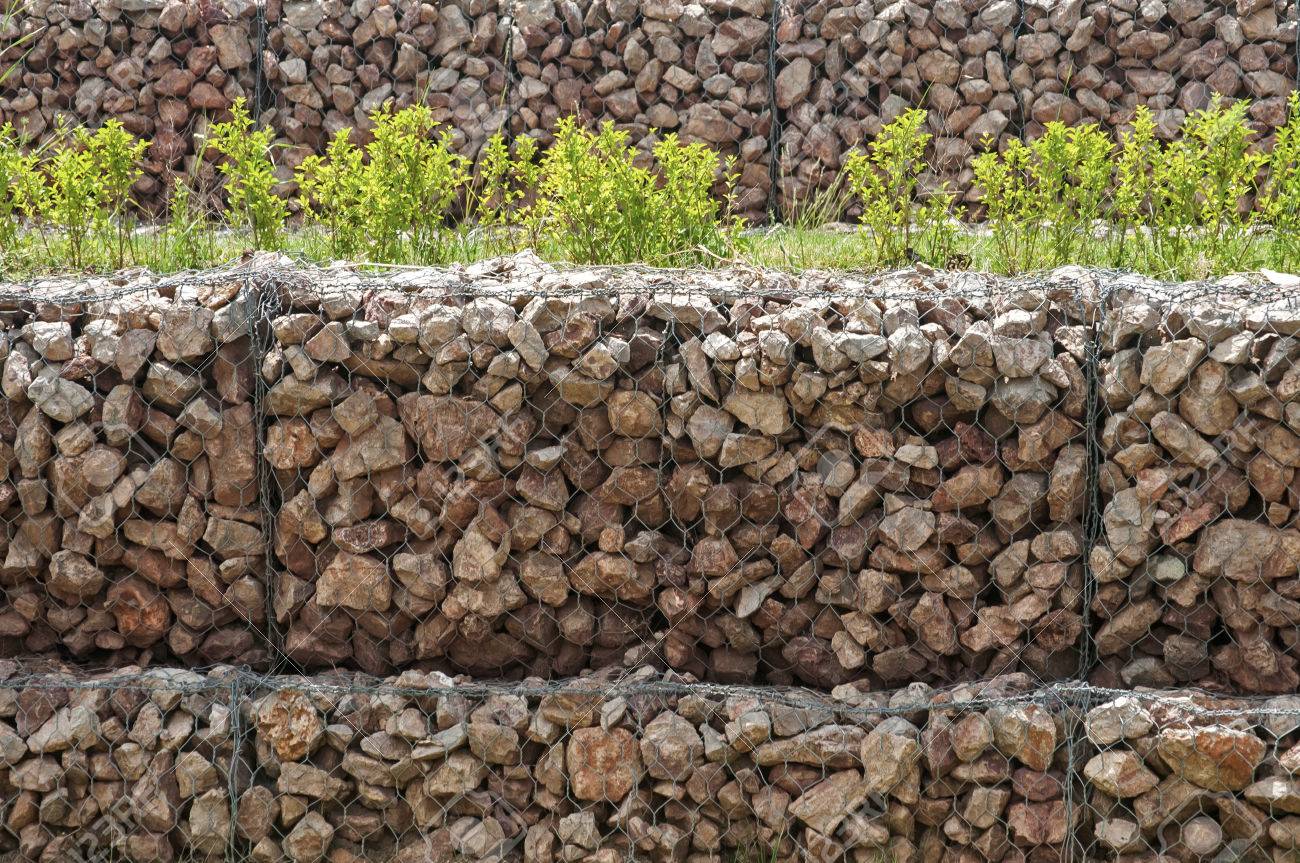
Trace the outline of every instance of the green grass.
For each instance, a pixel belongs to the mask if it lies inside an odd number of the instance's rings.
[[[739,238],[731,251],[711,258],[718,265],[745,264],[795,272],[808,270],[869,271],[877,269],[860,233],[852,225],[830,223],[809,227],[782,225],[751,230]],[[190,223],[182,233],[160,225],[140,229],[129,235],[125,257],[127,269],[142,268],[160,275],[232,264],[257,250],[250,231],[201,220]],[[63,263],[69,259],[61,235],[24,230],[10,249],[0,250],[0,279],[18,281],[57,274],[115,272],[119,249],[106,239],[89,241],[80,251],[85,267],[72,271]],[[1001,273],[1012,273],[987,230],[978,225],[962,227],[953,258],[937,267]],[[465,263],[526,249],[526,238],[505,232],[459,231],[451,260]],[[281,252],[297,262],[327,264],[336,260],[327,231],[318,225],[293,228],[286,233]],[[1253,236],[1239,272],[1269,268],[1278,239],[1269,233]],[[1083,266],[1111,267],[1122,265],[1115,257],[1115,240],[1103,236],[1083,247],[1088,250],[1073,262]],[[1173,279],[1209,278],[1217,273],[1211,262],[1193,260],[1173,271],[1144,266],[1128,267],[1159,277]],[[567,262],[562,249],[543,246],[534,250],[544,259],[559,263]],[[354,263],[420,265],[430,263],[416,258],[385,261],[358,260]],[[1019,271],[1051,269],[1057,263],[1045,255]]]
[[[448,136],[422,106],[375,111],[376,136],[362,148],[340,132],[323,156],[310,157],[296,172],[297,194],[282,194],[269,131],[253,132],[253,121],[237,101],[229,122],[213,124],[205,144],[221,155],[222,187],[199,190],[192,178],[173,178],[163,224],[137,228],[145,214],[130,197],[144,145],[110,123],[92,133],[77,128],[45,151],[28,152],[19,133],[0,125],[0,274],[12,281],[60,272],[98,272],[139,267],[166,274],[229,263],[258,248],[279,251],[296,261],[425,266],[474,261],[531,248],[545,260],[578,264],[638,263],[664,267],[758,265],[789,270],[885,271],[911,264],[1009,274],[1046,270],[1067,264],[1131,270],[1167,279],[1188,280],[1263,269],[1300,270],[1300,94],[1292,94],[1288,118],[1267,154],[1246,120],[1247,102],[1221,102],[1189,115],[1176,141],[1161,142],[1151,113],[1139,106],[1132,127],[1109,134],[1093,124],[1076,128],[1050,122],[1041,137],[982,153],[972,162],[979,198],[969,209],[948,187],[929,188],[925,156],[931,140],[923,110],[907,111],[851,155],[842,173],[812,177],[811,190],[785,203],[784,225],[749,229],[732,215],[733,163],[699,143],[684,145],[669,135],[653,145],[653,169],[642,166],[627,134],[608,124],[592,131],[567,118],[560,123],[554,145],[540,152],[529,139],[494,138],[476,165],[452,151]],[[849,213],[861,213],[858,225],[843,224]]]

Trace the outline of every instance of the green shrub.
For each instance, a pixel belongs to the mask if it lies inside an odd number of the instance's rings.
[[[662,138],[651,149],[658,173],[636,166],[627,133],[606,122],[597,133],[584,129],[572,118],[562,118],[557,125],[554,145],[542,155],[534,202],[522,210],[521,221],[529,233],[560,258],[577,263],[616,263],[643,262],[655,265],[683,265],[707,261],[733,249],[740,224],[727,215],[735,180],[730,159],[722,163],[728,190],[725,204],[712,195],[712,189],[719,165],[718,155],[702,143],[682,145],[673,133]]]
[[[1121,133],[1116,164],[1115,187],[1110,210],[1112,247],[1111,261],[1116,267],[1134,266],[1148,257],[1154,181],[1154,167],[1161,160],[1163,148],[1156,135],[1156,128],[1150,109],[1144,105],[1137,107],[1132,129]]]
[[[1180,136],[1163,148],[1153,165],[1149,235],[1150,250],[1144,265],[1156,274],[1179,278],[1197,278],[1239,269],[1250,249],[1252,214],[1243,210],[1244,199],[1255,190],[1259,173],[1267,158],[1252,147],[1254,132],[1245,122],[1249,102],[1243,100],[1226,106],[1217,95],[1209,108],[1189,114],[1182,125]]]
[[[480,157],[476,182],[471,194],[470,215],[481,236],[484,254],[493,254],[519,250],[520,232],[515,229],[528,200],[536,188],[540,174],[540,166],[537,160],[538,145],[535,138],[523,135],[514,142],[513,148],[506,143],[504,136],[499,133],[490,138]]]
[[[90,254],[103,239],[112,251],[109,262],[118,268],[125,266],[127,245],[130,234],[129,213],[131,187],[141,175],[140,160],[148,144],[127,133],[118,121],[110,120],[93,133],[81,127],[62,137],[62,142],[50,148],[48,159],[42,161],[34,155],[12,155],[6,160],[14,177],[15,204],[35,225],[52,228],[61,238],[69,267],[82,269],[91,263]],[[43,231],[47,255],[58,258]]]
[[[49,225],[63,236],[69,265],[74,269],[82,269],[85,265],[85,249],[95,223],[98,207],[100,186],[90,152],[73,142],[53,147],[50,159],[42,166],[47,180],[42,185],[30,184],[24,192],[27,206],[40,222]]]
[[[370,115],[375,125],[372,140],[363,150],[350,143],[350,130],[340,130],[330,143],[325,156],[308,158],[299,168],[297,176],[309,215],[328,229],[332,250],[339,258],[364,253],[372,260],[432,264],[449,262],[458,247],[460,235],[451,218],[469,181],[469,161],[452,151],[452,138],[446,130],[435,136],[437,125],[428,106],[416,105],[394,112],[389,104]]]
[[[113,265],[120,269],[126,265],[128,244],[131,233],[131,209],[134,205],[130,191],[142,175],[141,160],[149,144],[132,136],[115,120],[109,120],[93,134],[82,136],[81,143],[90,155],[91,163],[99,181],[100,206],[97,215],[100,234],[110,241],[113,248]]]
[[[1022,141],[1011,139],[1001,154],[992,148],[992,141],[985,141],[986,151],[973,160],[972,167],[985,209],[985,218],[1000,270],[1013,272],[1029,268],[1035,258],[1040,231],[1029,228],[1037,214],[1038,206],[1031,190],[1030,179],[1032,152]]]
[[[871,266],[895,267],[918,259],[940,266],[944,265],[956,247],[957,230],[954,224],[954,197],[945,186],[920,202],[917,190],[920,177],[927,167],[923,157],[931,136],[922,130],[928,112],[912,108],[884,126],[866,152],[856,151],[847,158],[844,168],[851,192],[862,204],[861,224]]]
[[[277,182],[271,157],[274,134],[272,129],[256,129],[247,111],[244,98],[239,96],[231,107],[231,120],[212,124],[208,131],[206,147],[225,156],[218,168],[226,179],[227,219],[231,224],[248,228],[251,232],[254,245],[262,249],[279,249],[282,244],[288,204],[274,192]]]
[[[1275,140],[1269,161],[1267,180],[1259,198],[1259,211],[1272,232],[1268,261],[1273,268],[1294,272],[1300,269],[1300,94],[1293,92],[1290,97],[1287,123],[1277,130]]]
[[[334,259],[354,258],[366,248],[367,228],[364,220],[367,210],[363,186],[364,163],[362,150],[351,143],[351,128],[338,130],[329,143],[323,156],[309,156],[299,166],[295,174],[304,215],[320,223],[326,230],[326,241]]]
[[[0,125],[0,250],[11,250],[17,239],[23,202],[21,189],[24,184],[26,174],[32,170],[30,159],[23,152],[20,139],[10,124]]]
[[[1109,137],[1094,124],[1067,126],[1059,122],[1048,122],[1042,136],[1030,144],[1037,216],[1046,235],[1045,259],[1038,265],[1052,267],[1071,262],[1092,263],[1098,224],[1106,213],[1108,193],[1111,184],[1113,145]]]
[[[973,170],[985,204],[987,220],[1002,271],[1017,272],[1071,262],[1090,263],[1096,246],[1097,221],[1104,216],[1112,172],[1112,141],[1094,124],[1074,127],[1050,121],[1041,137],[1027,144],[1013,139],[1001,155],[990,147],[973,161]]]

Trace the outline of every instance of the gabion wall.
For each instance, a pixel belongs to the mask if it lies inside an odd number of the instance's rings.
[[[1294,854],[1300,709],[1295,696],[1245,700],[1185,691],[1125,693],[1084,686],[1041,686],[1023,673],[937,690],[923,684],[875,694],[848,685],[833,692],[709,685],[649,668],[564,682],[488,686],[434,672],[409,671],[387,680],[351,675],[264,677],[222,666],[206,672],[126,669],[98,675],[0,662],[0,852],[22,861],[366,861],[761,860],[1286,860]]]
[[[454,134],[458,149],[472,158],[494,132],[550,139],[557,118],[577,113],[586,122],[614,122],[646,149],[659,131],[706,143],[737,161],[737,211],[756,221],[806,205],[838,176],[846,155],[909,106],[927,107],[933,141],[927,187],[944,180],[967,201],[978,197],[969,163],[986,143],[1039,135],[1047,121],[1096,122],[1109,132],[1125,128],[1139,104],[1152,108],[1162,137],[1172,137],[1188,113],[1207,106],[1214,94],[1252,100],[1250,119],[1264,137],[1285,121],[1287,94],[1297,86],[1297,3],[1293,0],[1131,2],[976,0],[710,0],[700,3],[616,0],[446,0],[400,3],[395,0],[221,0],[209,3],[30,0],[0,37],[0,47],[26,35],[24,44],[0,53],[0,70],[19,64],[0,89],[0,119],[44,137],[60,118],[96,127],[111,116],[153,141],[139,193],[155,204],[175,173],[214,181],[213,164],[196,141],[242,95],[263,124],[275,129],[282,177],[341,128],[353,127],[364,140],[372,111],[390,99],[399,106],[423,101]]]
[[[1021,279],[912,270],[869,277],[758,271],[558,270],[527,254],[448,270],[304,270],[264,257],[232,269],[161,280],[133,275],[2,289],[0,652],[0,848],[27,860],[63,860],[88,843],[133,859],[529,859],[900,859],[1200,859],[1289,855],[1295,745],[1300,566],[1300,301],[1287,286],[1239,277],[1185,286],[1073,268]]]
[[[1022,670],[1044,681],[1086,677],[1105,687],[1198,684],[1260,694],[1294,691],[1300,446],[1299,306],[1269,285],[1172,285],[1069,269],[1030,279],[906,272],[873,277],[551,268],[527,254],[463,268],[365,276],[350,270],[247,269],[160,282],[37,285],[7,307],[4,367],[4,651],[12,656],[49,652],[98,663],[175,661],[303,668],[350,667],[380,676],[416,665],[492,678],[553,677],[650,662],[717,683],[891,688],[919,680],[939,686]]]

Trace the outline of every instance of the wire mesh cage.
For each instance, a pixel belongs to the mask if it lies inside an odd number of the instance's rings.
[[[1120,285],[1111,295],[1099,331],[1099,489],[1102,507],[1101,534],[1091,553],[1097,584],[1094,609],[1105,622],[1097,631],[1096,645],[1103,662],[1093,677],[1110,685],[1164,686],[1193,683],[1247,693],[1293,692],[1299,681],[1294,655],[1297,513],[1296,467],[1300,465],[1300,379],[1292,362],[1299,351],[1295,298],[1262,299],[1249,290],[1172,291],[1164,294]]]
[[[145,278],[123,286],[99,279],[64,294],[67,284],[40,286],[4,302],[4,470],[3,651],[8,656],[60,651],[93,664],[172,660],[202,664],[229,660],[258,666],[265,661],[266,557],[256,447],[260,418],[253,402],[254,370],[248,301],[241,279],[192,280],[180,287]]]
[[[1097,694],[1095,705],[1087,712],[1075,764],[1081,765],[1086,795],[1079,839],[1088,859],[1113,860],[1150,856],[1178,859],[1284,859],[1294,854],[1294,769],[1297,720],[1294,695],[1268,699],[1237,699],[1189,691],[1181,693],[1117,693]]]
[[[1082,660],[1086,383],[1081,370],[1087,330],[1070,295],[1031,287],[997,296],[971,276],[964,295],[936,296],[904,281],[892,293],[855,282],[839,284],[833,299],[817,281],[752,285],[734,275],[546,269],[535,292],[522,273],[488,276],[469,285],[453,277],[360,280],[348,273],[272,290],[267,351],[260,365],[268,417],[264,452],[280,501],[273,523],[277,570],[274,604],[288,658],[307,667],[353,664],[374,674],[424,659],[474,674],[568,676],[584,669],[651,661],[710,680],[832,686],[855,679],[887,687],[916,679],[947,683],[1024,668],[1045,680],[1074,677]]]
[[[870,277],[743,270],[557,269],[526,254],[448,270],[304,269],[260,258],[235,269],[163,279],[137,276],[7,286],[3,293],[3,651],[49,658],[0,663],[1,849],[25,860],[68,859],[86,845],[131,859],[749,859],[1282,859],[1292,852],[1295,647],[1298,302],[1288,290],[1242,277],[1181,285],[1076,267],[1016,280],[914,269]]]
[[[526,254],[455,270],[299,270],[263,264],[193,277],[28,285],[5,305],[5,363],[5,652],[53,652],[111,664],[168,659],[393,673],[413,664],[492,677],[563,677],[594,669],[652,664],[717,682],[888,688],[915,680],[946,684],[1020,670],[1046,682],[1088,676],[1099,685],[1225,685],[1249,693],[1294,689],[1292,622],[1296,504],[1295,300],[1242,282],[1183,286],[1075,269],[1008,282],[977,275],[794,276],[758,271],[557,270]]]
[[[349,675],[318,678],[263,677],[227,670],[83,676],[10,667],[0,685],[0,740],[4,745],[5,823],[0,848],[19,860],[356,860],[759,859],[798,861],[981,853],[989,859],[1058,859],[1078,826],[1067,780],[1074,722],[1070,708],[1036,694],[1023,674],[940,692],[921,687],[874,695],[851,689],[834,698],[796,690],[703,687],[647,669],[613,678],[495,688],[431,673],[408,672],[385,681]]]
[[[6,661],[0,664],[0,733],[4,797],[0,847],[9,859],[74,861],[80,863],[108,860],[157,861],[219,859],[231,850],[233,791],[239,787],[238,697],[235,674],[205,674],[187,670],[126,671],[97,675],[67,670],[38,670]]]

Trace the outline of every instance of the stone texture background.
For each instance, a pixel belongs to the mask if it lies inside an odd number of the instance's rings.
[[[738,211],[760,222],[774,209],[788,214],[835,179],[845,155],[908,105],[929,107],[934,171],[925,183],[949,182],[968,201],[975,195],[968,163],[985,139],[1036,134],[1046,121],[1096,122],[1109,131],[1124,128],[1139,103],[1154,109],[1163,135],[1172,135],[1187,112],[1207,105],[1212,93],[1254,99],[1250,118],[1265,135],[1284,120],[1286,95],[1297,85],[1295,0],[1149,0],[1141,3],[1076,0],[719,0],[685,4],[671,0],[448,0],[407,4],[386,0],[204,0],[32,0],[11,29],[36,34],[26,57],[14,49],[0,58],[21,60],[18,72],[0,88],[0,119],[45,135],[60,116],[93,126],[117,116],[135,133],[154,138],[140,197],[154,203],[173,173],[214,180],[212,164],[196,155],[195,138],[241,94],[261,109],[260,120],[277,131],[283,176],[341,127],[367,129],[367,113],[391,97],[400,105],[424,100],[453,131],[459,148],[472,157],[493,132],[548,138],[556,118],[576,111],[587,121],[611,120],[627,129],[638,146],[649,146],[652,128],[678,132],[736,157]]]
[[[1068,268],[1020,281],[968,273],[894,273],[866,278],[739,271],[651,273],[630,269],[558,270],[526,254],[465,267],[363,276],[349,269],[298,270],[260,258],[245,270],[164,282],[99,280],[25,287],[6,307],[0,435],[4,654],[54,653],[103,664],[173,660],[306,668],[352,667],[380,676],[413,667],[492,678],[555,677],[650,663],[718,683],[889,688],[917,681],[946,685],[1020,670],[1047,681],[1088,677],[1099,686],[1188,686],[1276,694],[1296,689],[1300,519],[1300,305],[1281,288],[1228,279],[1208,288]]]
[[[7,301],[0,313],[4,331],[0,384],[0,520],[0,586],[0,653],[9,656],[59,651],[95,666],[169,660],[204,665],[224,661],[264,666],[267,589],[265,519],[258,482],[259,417],[254,406],[255,369],[247,299],[242,280],[233,279],[160,290],[152,278],[124,286],[109,279],[81,283],[87,302]]]
[[[702,686],[691,678],[645,668],[545,685],[533,680],[513,688],[486,687],[462,677],[412,671],[384,679],[339,674],[316,677],[259,676],[225,666],[200,673],[175,668],[92,674],[0,662],[0,852],[19,861],[72,860],[93,851],[126,861],[426,861],[701,860],[762,853],[764,860],[854,859],[1035,861],[1234,858],[1284,860],[1294,852],[1299,798],[1300,706],[1294,696],[1250,700],[1175,690],[1123,694],[1087,687],[1042,687],[1022,673],[934,691],[922,684],[882,693],[845,685],[823,696],[797,690]]]

